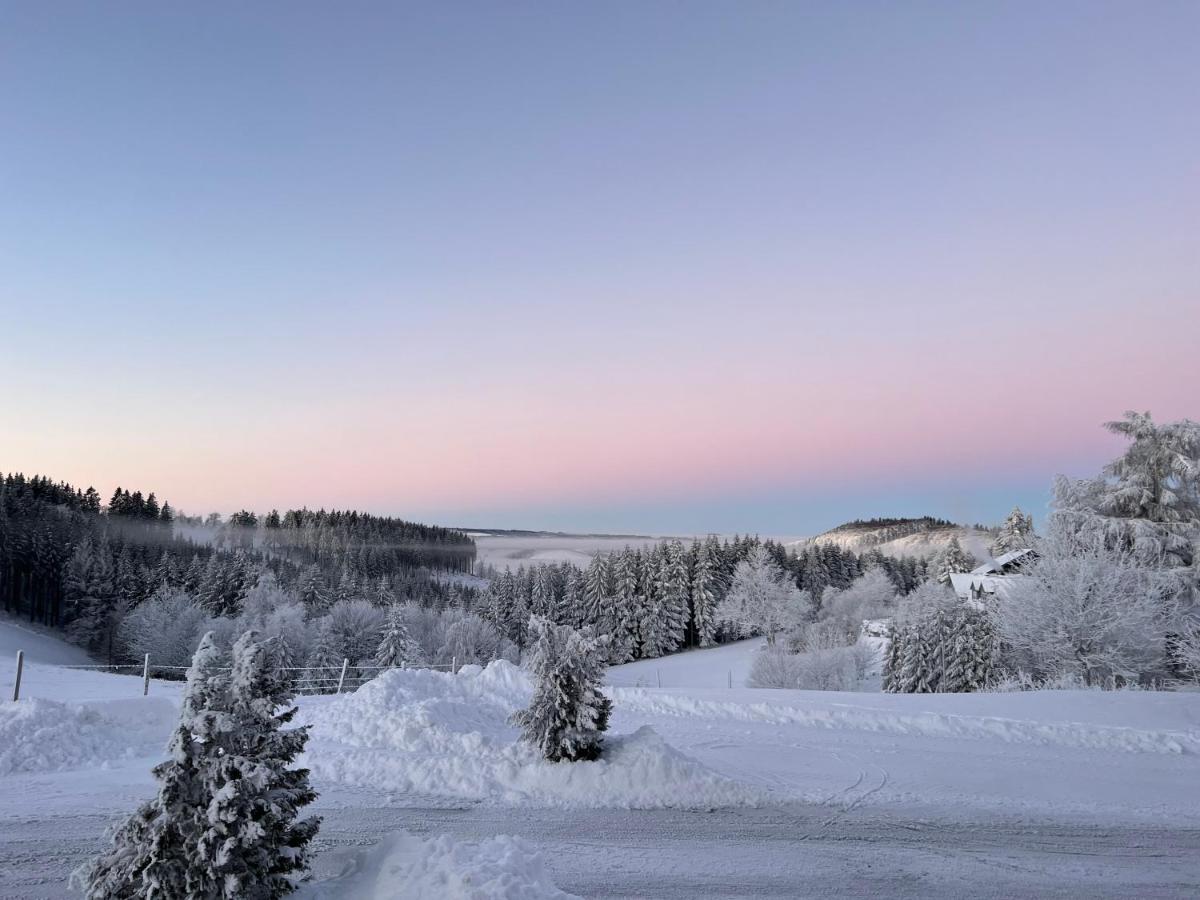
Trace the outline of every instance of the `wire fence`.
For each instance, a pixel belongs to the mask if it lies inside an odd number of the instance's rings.
[[[340,665],[275,667],[271,671],[278,673],[289,673],[294,692],[299,695],[315,695],[351,692],[390,669],[424,669],[457,673],[460,667],[456,657],[451,663],[427,664],[416,666],[384,666],[352,663],[345,658]],[[56,665],[56,669],[78,670],[139,677],[143,696],[149,696],[152,683],[183,682],[189,666],[154,664],[148,653],[141,663],[122,664]],[[23,682],[28,682],[24,664],[24,651],[17,650],[12,696],[14,702],[20,699]],[[218,671],[230,671],[229,667],[222,667]]]

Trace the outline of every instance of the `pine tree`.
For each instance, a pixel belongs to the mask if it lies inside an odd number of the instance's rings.
[[[419,665],[423,662],[423,655],[419,646],[411,637],[404,619],[402,609],[395,604],[389,611],[384,627],[383,636],[375,657],[375,664],[384,667],[407,667]]]
[[[206,822],[210,795],[204,786],[204,769],[220,751],[217,732],[221,711],[228,707],[229,678],[210,632],[201,641],[188,672],[180,719],[169,746],[169,759],[154,769],[160,792],[113,832],[111,849],[76,872],[74,880],[82,886],[89,900],[130,900],[134,898],[221,897],[221,886],[214,873],[197,854],[198,842]]]
[[[949,584],[951,575],[970,571],[975,565],[975,561],[962,547],[957,537],[953,537],[942,552],[936,557],[935,576],[939,584]]]
[[[609,638],[608,652],[610,664],[620,664],[631,661],[635,657],[638,644],[638,624],[640,599],[638,595],[638,581],[635,556],[628,546],[614,557],[613,570],[613,596],[611,604],[611,616],[612,628]]]
[[[663,653],[673,652],[685,643],[688,626],[688,603],[689,581],[685,558],[685,552],[680,542],[676,540],[666,544],[660,561],[659,588],[660,606],[666,640]]]
[[[609,597],[609,570],[607,556],[597,554],[590,562],[585,575],[584,606],[580,620],[584,625],[598,625]]]
[[[718,601],[717,592],[717,575],[713,553],[713,545],[716,540],[710,538],[698,546],[691,584],[691,601],[696,641],[700,647],[713,646],[716,626],[715,612]]]
[[[1024,514],[1019,507],[1014,507],[1001,526],[998,534],[990,549],[992,557],[998,557],[1006,553],[1031,547],[1034,541],[1033,522],[1032,517]]]
[[[229,715],[222,717],[218,742],[223,752],[202,769],[208,796],[207,825],[197,843],[197,851],[220,884],[219,897],[274,900],[295,890],[292,878],[308,870],[312,852],[307,847],[320,826],[317,817],[296,821],[299,810],[317,798],[308,781],[308,770],[290,768],[308,740],[308,726],[285,729],[298,711],[289,705],[293,696],[289,679],[278,671],[269,642],[259,642],[255,632],[246,632],[233,647]]]
[[[535,682],[535,690],[529,707],[514,714],[510,721],[521,729],[524,740],[535,746],[544,757],[552,762],[596,759],[601,753],[603,732],[607,729],[612,704],[600,689],[605,668],[603,642],[589,630],[579,631],[535,617],[530,626],[536,638],[530,670]]]

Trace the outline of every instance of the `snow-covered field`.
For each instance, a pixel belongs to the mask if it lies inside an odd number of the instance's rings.
[[[607,757],[596,763],[549,766],[518,744],[506,716],[525,702],[529,689],[522,672],[502,663],[452,675],[423,671],[393,672],[349,695],[301,699],[302,719],[314,727],[305,763],[312,768],[323,822],[316,873],[305,897],[552,897],[560,890],[586,897],[884,897],[1191,897],[1200,892],[1200,693],[1074,692],[914,696],[751,690],[743,686],[758,640],[610,669],[615,708]],[[156,681],[143,699],[139,679],[33,663],[26,666],[22,703],[0,703],[0,897],[63,897],[67,873],[100,846],[104,827],[154,790],[149,768],[161,754],[179,698],[179,685]],[[11,691],[13,662],[7,651],[0,667],[0,689]]]

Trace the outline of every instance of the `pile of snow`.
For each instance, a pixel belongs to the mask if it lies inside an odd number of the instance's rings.
[[[582,807],[655,808],[668,807],[705,808],[760,803],[758,791],[720,775],[671,748],[646,726],[627,736],[607,735],[603,757],[595,762],[548,763],[519,739],[519,731],[508,723],[509,715],[528,704],[532,689],[524,672],[502,659],[482,668],[470,665],[455,675],[423,669],[393,670],[348,695],[302,701],[302,719],[313,728],[304,762],[318,779],[388,791],[515,805]]]
[[[139,698],[135,700],[122,700],[93,704],[70,704],[44,699],[25,700],[0,704],[0,775],[57,771],[75,768],[102,768],[115,761],[146,756],[160,756],[179,715],[174,704],[166,698]]]
[[[297,895],[303,900],[477,900],[570,900],[575,896],[558,890],[546,872],[542,856],[523,840],[501,835],[476,844],[455,842],[448,834],[427,841],[402,831],[390,834],[372,848],[354,853],[339,876],[307,886]]]

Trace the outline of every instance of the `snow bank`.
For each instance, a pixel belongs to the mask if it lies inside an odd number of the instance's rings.
[[[89,704],[69,704],[42,699],[0,704],[0,775],[19,773],[46,772],[85,767],[103,767],[112,762],[144,756],[160,756],[178,715],[175,705],[166,698],[138,698],[134,700]]]
[[[340,876],[306,886],[296,895],[303,900],[471,900],[570,900],[574,897],[556,888],[545,870],[542,856],[523,840],[506,836],[498,836],[477,844],[458,843],[447,835],[427,840],[402,832],[394,832],[370,849],[352,854]]]
[[[708,699],[689,694],[613,688],[614,705],[629,713],[802,725],[816,728],[852,730],[933,737],[987,740],[1018,744],[1022,743],[1138,753],[1200,754],[1200,731],[1148,729],[1098,724],[1094,722],[1040,721],[1004,716],[968,715],[928,711],[903,711],[842,703],[821,698],[819,692],[770,691],[774,695],[794,698],[799,693],[812,702],[802,706],[772,701],[746,702],[744,692],[736,692],[738,699],[728,701]],[[940,695],[948,697],[979,697],[984,695]],[[904,697],[926,697],[938,695],[894,695]]]
[[[456,675],[426,670],[394,670],[365,685],[353,694],[302,702],[302,719],[312,726],[310,746],[304,760],[316,779],[393,791],[514,805],[641,808],[681,807],[696,808],[753,804],[763,799],[755,790],[718,774],[671,748],[646,726],[627,736],[606,736],[604,758],[593,762],[549,763],[518,739],[519,731],[508,724],[510,714],[528,703],[532,689],[523,671],[501,659],[485,668],[465,667]]]

